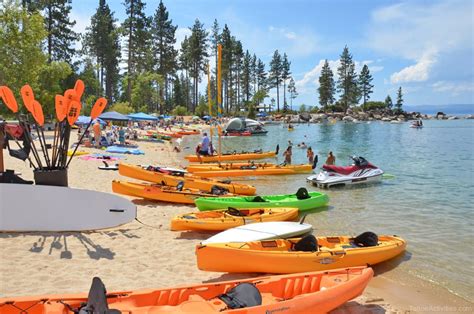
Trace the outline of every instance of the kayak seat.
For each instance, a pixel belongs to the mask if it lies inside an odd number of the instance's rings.
[[[363,233],[359,235],[353,239],[353,243],[358,247],[370,247],[377,246],[378,244],[378,236],[374,233],[369,231]]]
[[[240,283],[226,293],[218,296],[218,298],[224,302],[229,309],[247,308],[246,307],[258,306],[262,304],[262,297],[260,292],[254,284],[248,283]]]
[[[315,252],[318,251],[318,244],[317,240],[315,236],[311,234],[309,234],[302,238],[297,242],[294,244],[291,250],[292,251]]]
[[[228,207],[228,209],[226,211],[227,214],[234,216],[243,217],[241,216],[246,216],[245,214],[236,208],[230,207]]]
[[[298,200],[302,200],[310,198],[310,196],[306,188],[302,187],[300,188],[299,188],[295,195],[297,195],[296,196]]]
[[[184,181],[179,181],[179,182],[176,186],[176,190],[178,191],[182,191],[184,186]]]
[[[253,202],[268,202],[260,196],[256,196],[250,201]]]

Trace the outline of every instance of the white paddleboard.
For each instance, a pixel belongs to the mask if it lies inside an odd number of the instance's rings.
[[[202,244],[217,243],[240,242],[244,242],[266,240],[281,238],[286,238],[295,237],[312,231],[312,225],[304,223],[302,224],[298,222],[265,222],[261,223],[254,223],[240,226],[223,231],[203,241]]]
[[[89,190],[76,189],[65,187],[34,185],[14,184],[0,184],[0,232],[11,231],[21,232],[30,231],[84,231],[115,227],[133,221],[136,216],[136,206],[128,200],[117,195]]]

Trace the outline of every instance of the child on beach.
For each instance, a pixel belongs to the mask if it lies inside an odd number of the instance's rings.
[[[284,163],[285,165],[288,164],[288,165],[291,164],[292,152],[292,146],[288,146],[288,148],[284,151],[283,155],[285,159]]]

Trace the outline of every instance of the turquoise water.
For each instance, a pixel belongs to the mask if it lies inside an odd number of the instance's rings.
[[[403,281],[404,275],[412,275],[436,283],[469,300],[474,302],[474,227],[474,212],[473,208],[474,190],[474,120],[455,120],[451,121],[425,121],[423,130],[410,128],[408,123],[396,124],[377,122],[354,124],[349,123],[297,125],[291,133],[282,125],[267,126],[269,133],[265,136],[223,138],[223,150],[251,150],[259,148],[272,151],[280,143],[279,163],[283,160],[281,155],[290,139],[293,143],[293,163],[306,163],[306,150],[297,148],[296,143],[307,142],[319,156],[318,168],[322,165],[330,149],[336,155],[336,165],[350,164],[349,155],[361,155],[396,178],[384,179],[382,184],[341,189],[325,190],[330,197],[330,208],[326,211],[312,214],[306,219],[315,226],[315,234],[325,235],[338,234],[356,234],[369,230],[382,234],[396,234],[408,240],[408,248],[406,254],[392,262],[390,274]],[[294,193],[301,185],[313,190],[318,189],[305,182],[306,175],[258,177],[243,181],[256,185],[259,194]]]

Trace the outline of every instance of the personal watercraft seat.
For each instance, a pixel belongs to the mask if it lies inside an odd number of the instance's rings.
[[[326,165],[326,164],[322,166],[323,169],[327,171],[334,172],[345,175],[348,175],[355,171],[362,169],[369,168],[375,169],[378,167],[376,167],[370,163],[368,163],[367,166],[362,167],[360,166],[355,165],[349,166],[344,166]]]

